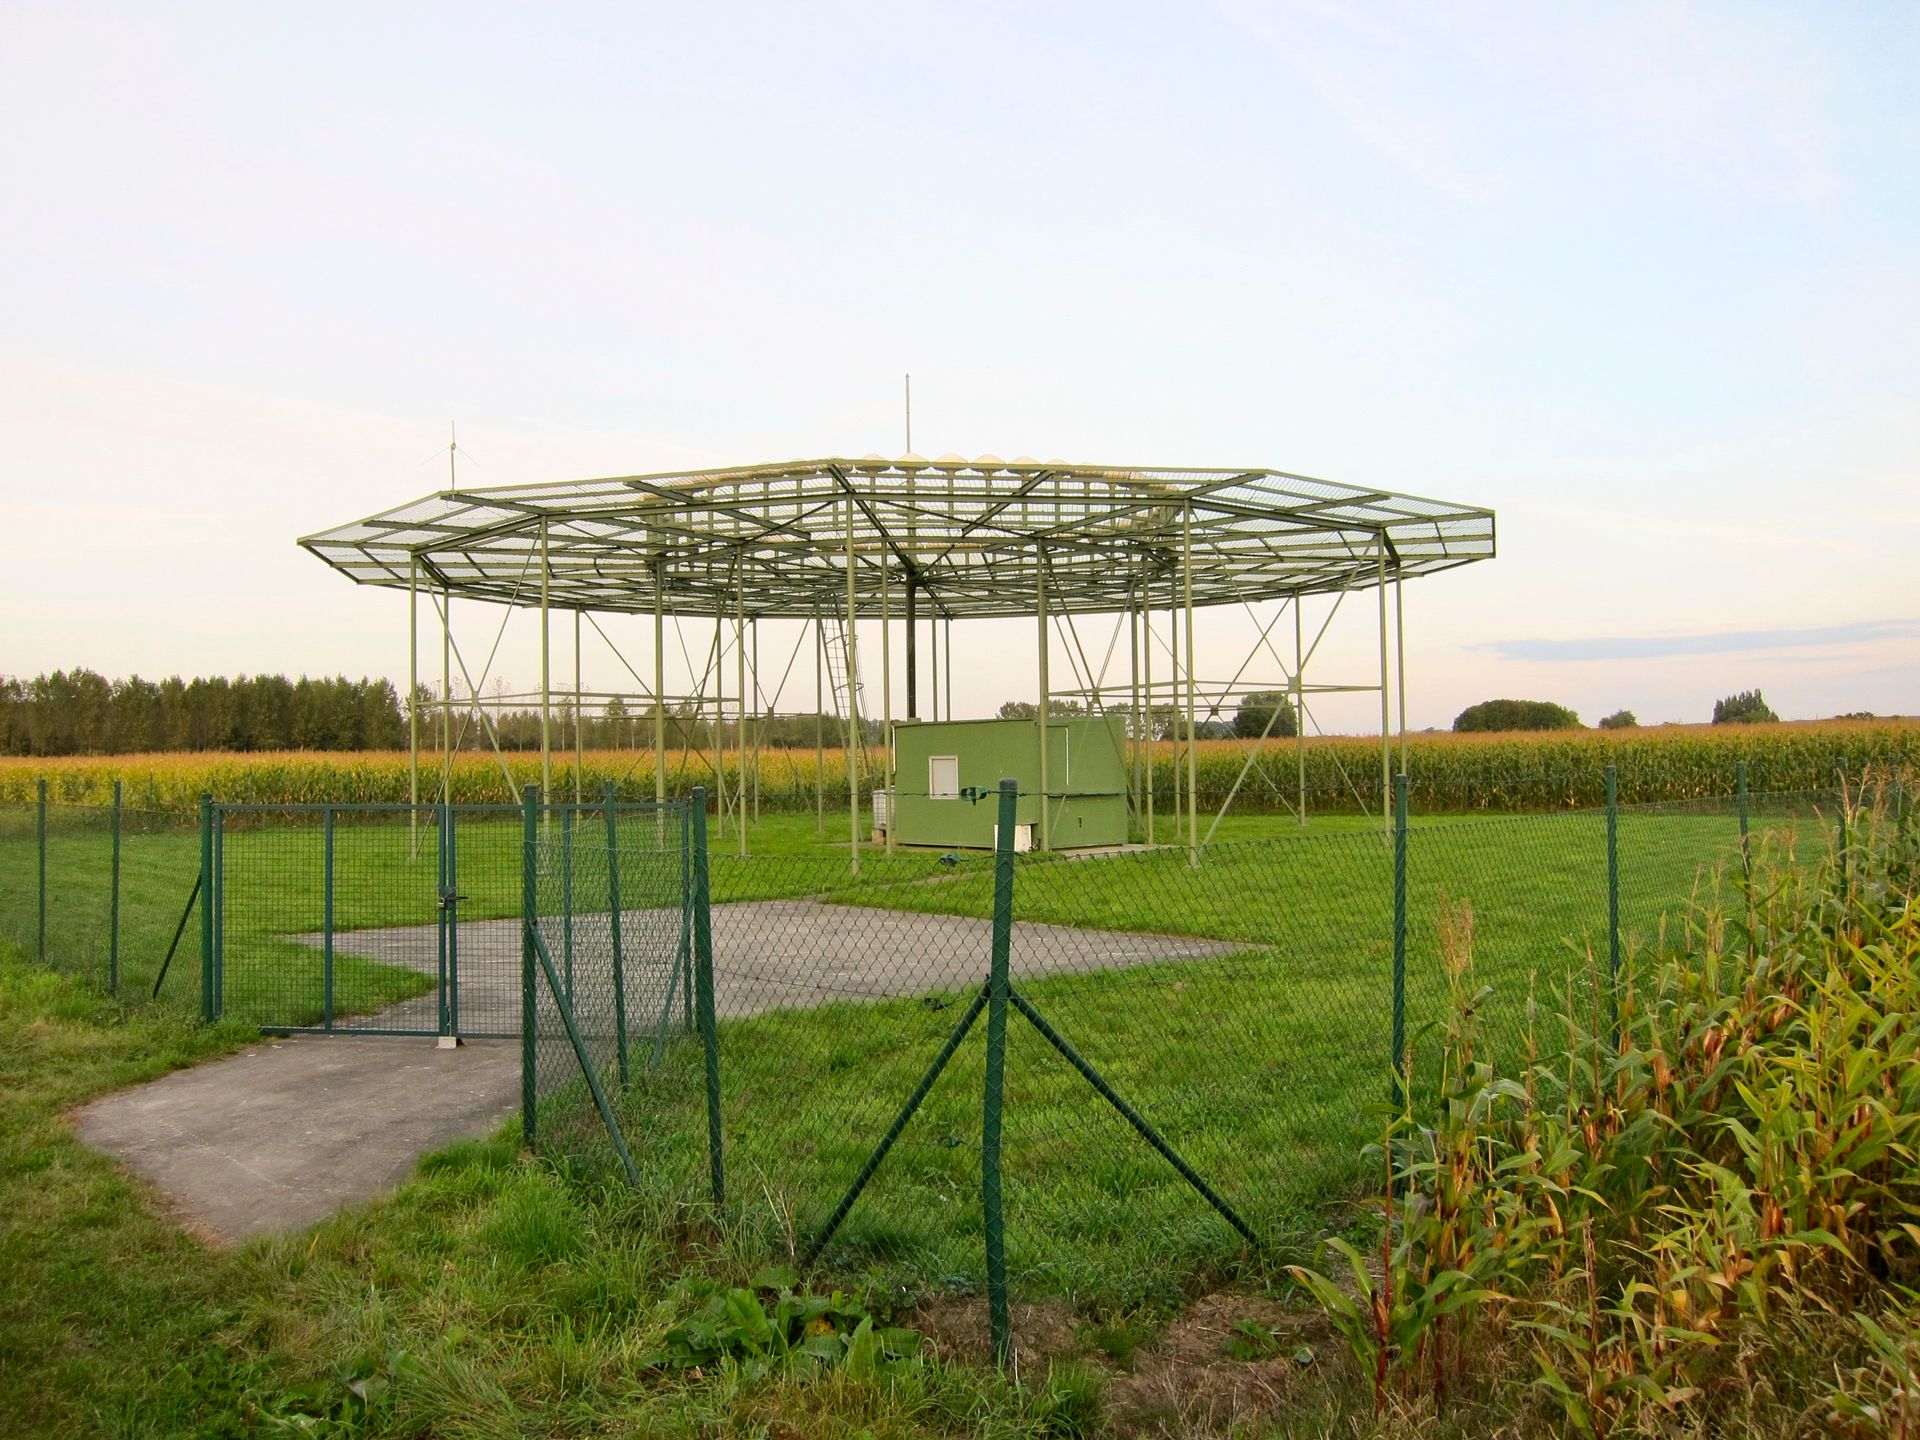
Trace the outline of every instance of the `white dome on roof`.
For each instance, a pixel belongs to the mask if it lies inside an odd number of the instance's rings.
[[[924,467],[929,463],[926,458],[914,452],[908,452],[897,459],[894,463],[901,468]]]
[[[934,463],[940,465],[964,465],[968,463],[965,458],[953,452],[945,452]]]
[[[996,468],[1005,463],[999,457],[990,453],[986,453],[976,458],[973,463],[977,468]]]

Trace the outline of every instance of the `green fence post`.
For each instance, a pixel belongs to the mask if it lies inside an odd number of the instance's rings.
[[[711,928],[705,787],[696,787],[693,792],[692,815],[693,904],[693,939],[697,1018],[703,1046],[708,1119],[710,1180],[715,1211],[724,1208],[725,1189]]]
[[[42,777],[36,781],[37,809],[36,825],[37,839],[37,930],[36,957],[43,965],[47,958],[47,781]]]
[[[1843,895],[1850,894],[1849,830],[1847,808],[1846,777],[1844,761],[1837,761],[1834,766],[1837,818],[1837,851]]]
[[[523,927],[521,969],[521,1105],[524,1142],[531,1148],[536,1146],[537,1012],[535,981],[534,927],[538,924],[538,786],[529,784],[522,794],[522,913]]]
[[[1609,763],[1605,772],[1606,802],[1606,854],[1608,897],[1609,982],[1610,1010],[1614,1047],[1617,1053],[1620,1046],[1619,1011],[1619,991],[1621,955],[1619,906],[1620,898],[1620,882],[1618,858],[1618,822],[1617,767]]]
[[[1751,879],[1750,827],[1748,797],[1748,768],[1745,759],[1736,763],[1736,789],[1740,845],[1744,877],[1750,886]]]
[[[1397,1107],[1406,1104],[1407,1063],[1406,1058],[1406,984],[1408,813],[1407,776],[1403,773],[1395,776],[1393,783],[1394,817],[1392,1025],[1393,1102]]]
[[[117,995],[118,977],[122,823],[123,793],[122,782],[117,779],[113,782],[111,822],[111,860],[109,928],[108,993]]]
[[[335,962],[334,941],[335,919],[335,815],[332,805],[323,807],[323,1028],[330,1031],[334,1028],[335,988]]]
[[[1893,800],[1891,810],[1894,826],[1894,855],[1903,860],[1907,852],[1908,826],[1907,827],[1908,804],[1903,771],[1896,762],[1892,774]]]
[[[618,836],[615,783],[609,779],[605,786],[604,797],[608,850],[607,860],[610,912],[610,935],[612,956],[616,1027],[617,1070],[619,1082],[623,1088],[629,1083],[629,1044],[624,981],[624,958],[622,940],[622,903],[620,885]]]
[[[200,799],[200,911],[202,1020],[210,1024],[214,1018],[214,985],[213,842],[212,799],[210,794],[203,794]]]
[[[436,1034],[442,1038],[450,1034],[448,1001],[449,951],[449,929],[448,896],[452,887],[449,874],[449,805],[444,800],[435,805],[436,850]]]
[[[1010,1359],[1011,1349],[1005,1257],[1001,1148],[1013,882],[1014,878],[1013,839],[1017,809],[1017,784],[1012,778],[1000,780],[996,848],[982,1130],[982,1196],[991,1346],[995,1365],[1004,1368]]]
[[[213,838],[213,968],[214,1012],[216,1016],[224,1014],[224,808],[216,803],[213,808],[212,822]]]
[[[459,951],[459,907],[458,808],[450,803],[446,812],[446,942],[447,964],[445,1001],[446,1013],[446,1038],[439,1043],[458,1045],[460,1032],[459,997],[460,956]]]

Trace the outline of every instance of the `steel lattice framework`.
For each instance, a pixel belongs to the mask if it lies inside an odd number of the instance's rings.
[[[545,579],[548,605],[565,609],[732,617],[742,600],[751,618],[811,618],[848,607],[863,615],[880,613],[886,589],[911,591],[942,619],[1032,616],[1040,589],[1056,614],[1116,612],[1139,603],[1140,586],[1175,574],[1195,607],[1336,592],[1377,583],[1381,562],[1396,579],[1448,569],[1494,555],[1494,515],[1487,509],[1262,469],[1161,468],[912,456],[822,459],[693,472],[448,490],[300,540],[302,546],[357,582],[403,588],[419,582],[455,596],[524,605]]]
[[[480,720],[499,751],[478,687],[451,636],[455,598],[540,612],[542,788],[552,793],[550,612],[574,612],[572,711],[582,707],[581,622],[596,612],[652,614],[653,681],[643,698],[653,717],[655,800],[665,801],[665,717],[670,704],[702,714],[711,695],[716,739],[724,725],[723,656],[734,656],[735,777],[709,759],[723,820],[731,813],[746,854],[747,726],[762,709],[757,636],[761,619],[810,621],[816,637],[816,754],[828,685],[845,732],[851,861],[858,870],[864,757],[857,623],[880,621],[882,731],[891,734],[892,622],[904,621],[906,718],[916,719],[919,619],[935,619],[934,718],[939,718],[939,650],[947,658],[947,718],[952,719],[952,620],[1029,617],[1038,619],[1039,844],[1050,849],[1049,725],[1055,699],[1074,695],[1096,714],[1124,707],[1131,804],[1150,845],[1156,836],[1149,750],[1156,708],[1177,711],[1187,773],[1174,775],[1174,814],[1198,863],[1197,738],[1201,698],[1254,688],[1247,671],[1262,651],[1283,667],[1282,683],[1298,713],[1298,813],[1304,818],[1307,696],[1360,689],[1380,694],[1382,796],[1387,792],[1391,668],[1400,670],[1400,735],[1405,736],[1404,662],[1399,622],[1402,580],[1493,557],[1496,531],[1491,510],[1270,470],[1134,467],[906,454],[797,461],[726,469],[442,491],[298,542],[354,581],[409,591],[411,798],[419,802],[420,739],[419,600],[427,596],[441,624],[440,738],[443,798],[450,796],[456,713]],[[1195,610],[1278,600],[1293,619],[1295,659],[1289,668],[1269,640],[1277,615],[1233,678],[1220,687],[1196,674]],[[1376,590],[1380,665],[1378,684],[1307,684],[1305,669],[1344,597]],[[1130,636],[1127,685],[1110,684],[1069,632],[1073,686],[1056,691],[1048,669],[1057,627],[1100,612],[1116,615]],[[692,697],[670,697],[665,686],[666,617],[711,617],[714,641]],[[1303,601],[1331,596],[1326,623],[1306,646]],[[890,743],[874,804],[896,792]],[[1263,732],[1221,808],[1224,815],[1268,736]],[[1389,664],[1388,588],[1402,664]],[[470,693],[455,700],[455,660]],[[575,799],[582,766],[576,725]],[[1156,680],[1155,649],[1170,663]]]

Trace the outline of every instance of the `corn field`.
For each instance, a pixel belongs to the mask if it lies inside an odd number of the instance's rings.
[[[1418,811],[1536,811],[1601,805],[1605,765],[1617,766],[1620,803],[1643,804],[1728,794],[1741,761],[1753,791],[1815,790],[1832,785],[1836,764],[1857,775],[1870,763],[1920,763],[1920,724],[1906,719],[1492,735],[1418,734],[1406,746],[1411,804]],[[215,753],[0,759],[0,804],[30,803],[42,776],[55,803],[104,803],[120,778],[129,808],[188,811],[205,792],[234,803],[394,803],[409,800],[408,758],[404,751]],[[1379,740],[1345,736],[1309,739],[1305,749],[1306,787],[1313,810],[1378,810],[1382,796]],[[818,793],[830,808],[846,805],[845,753],[766,749],[756,758],[761,806],[774,812],[810,810]],[[452,764],[452,799],[458,803],[502,802],[541,778],[539,756],[519,751],[503,759],[485,751],[457,753]],[[1239,784],[1235,810],[1276,812],[1292,802],[1298,790],[1298,757],[1291,741],[1268,742]],[[646,797],[654,790],[650,750],[588,750],[579,774],[582,791],[597,794],[611,781],[623,795]],[[1197,791],[1202,807],[1217,807],[1233,788],[1254,746],[1249,740],[1208,740],[1197,745]],[[1162,741],[1153,747],[1154,796],[1164,811],[1186,780],[1185,747]],[[668,792],[715,784],[712,752],[668,752]],[[438,754],[422,754],[421,799],[437,799],[441,764]],[[555,751],[552,769],[556,793],[572,791],[575,755]],[[717,762],[730,787],[738,782],[738,756],[729,750]],[[882,757],[877,748],[868,754],[868,774],[877,776]]]

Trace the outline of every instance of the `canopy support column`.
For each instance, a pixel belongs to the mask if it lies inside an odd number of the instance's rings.
[[[817,611],[813,621],[816,638],[816,680],[815,695],[816,701],[814,730],[815,750],[814,784],[816,807],[816,833],[824,835],[824,658],[825,654],[823,622]]]
[[[542,805],[551,804],[551,688],[550,665],[550,598],[551,570],[548,520],[543,518],[540,523],[541,573],[540,611],[541,625],[541,731]]]
[[[918,653],[916,599],[916,586],[911,573],[906,577],[904,601],[905,641],[905,691],[906,719],[918,719],[917,690],[918,671],[917,667]]]
[[[654,790],[656,804],[664,804],[666,798],[664,684],[664,577],[665,563],[663,559],[656,561],[655,575],[653,623],[654,649],[654,722],[653,731],[654,753]]]
[[[1296,661],[1292,684],[1295,712],[1297,770],[1297,812],[1300,825],[1306,826],[1307,817],[1306,733],[1307,717],[1305,707],[1303,628],[1303,616],[1304,594],[1298,594],[1294,597],[1296,652]]]
[[[452,741],[452,704],[451,683],[452,661],[451,622],[451,601],[450,588],[443,583],[441,612],[442,630],[441,745],[442,757],[442,770],[441,803],[451,803]]]
[[[882,774],[888,797],[889,810],[885,832],[885,850],[889,855],[895,852],[894,821],[893,720],[891,706],[891,663],[890,570],[883,553],[881,568],[881,623],[883,723],[882,740],[883,747]]]
[[[744,609],[744,554],[736,559],[736,602],[735,635],[737,685],[736,720],[736,784],[735,807],[738,823],[738,854],[742,859],[748,855],[747,821],[748,817],[748,792],[746,740],[748,694],[747,683],[747,642]]]
[[[1154,638],[1151,626],[1152,606],[1150,564],[1142,559],[1141,615],[1143,666],[1144,711],[1142,718],[1143,785],[1145,800],[1145,843],[1150,847],[1156,843],[1155,821],[1156,817],[1155,777],[1156,745],[1153,676],[1153,652]]]
[[[1129,785],[1133,816],[1140,817],[1143,812],[1143,798],[1141,792],[1141,761],[1143,745],[1140,674],[1140,633],[1138,604],[1130,599],[1127,616],[1130,642]]]
[[[1377,574],[1380,671],[1381,797],[1383,827],[1390,833],[1393,825],[1391,798],[1391,757],[1392,735],[1390,713],[1386,559],[1386,535],[1382,530],[1377,537]]]
[[[409,818],[410,858],[418,858],[419,755],[420,739],[419,714],[418,593],[419,561],[416,553],[409,561],[409,685],[407,699],[409,739]]]
[[[857,876],[860,868],[860,840],[859,746],[861,738],[855,698],[857,680],[856,635],[855,631],[856,603],[854,505],[850,495],[846,502],[845,565],[846,571],[845,671],[847,698],[847,726],[846,757],[848,774],[850,857],[852,873]]]
[[[751,633],[751,681],[753,696],[752,710],[754,717],[752,756],[753,777],[752,796],[752,816],[756,825],[760,818],[762,752],[766,725],[764,710],[765,695],[759,681],[758,615],[749,622]]]
[[[1049,774],[1049,623],[1047,603],[1045,551],[1041,548],[1037,551],[1036,582],[1036,605],[1038,622],[1038,708],[1036,724],[1038,737],[1038,780],[1040,813],[1039,848],[1043,851],[1051,850],[1051,796]]]
[[[1185,614],[1186,699],[1188,734],[1187,763],[1187,804],[1189,865],[1197,865],[1199,856],[1197,818],[1197,715],[1194,640],[1194,617],[1192,571],[1192,504],[1189,500],[1183,508],[1183,583]]]
[[[1403,589],[1403,570],[1396,564],[1394,584],[1395,619],[1394,624],[1397,675],[1396,682],[1400,759],[1399,773],[1406,774],[1408,761],[1405,668]]]
[[[575,806],[580,805],[582,800],[582,776],[584,765],[584,728],[582,672],[582,611],[576,607],[574,631],[574,696],[572,714],[575,756],[573,792]]]

